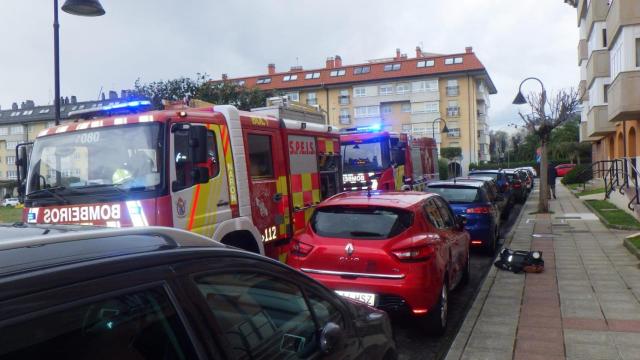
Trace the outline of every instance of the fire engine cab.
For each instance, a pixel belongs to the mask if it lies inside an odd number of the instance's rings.
[[[437,150],[435,141],[430,138],[415,138],[405,133],[398,133],[382,131],[379,126],[367,126],[355,128],[342,129],[340,137],[343,166],[343,182],[344,190],[358,190],[369,186],[373,189],[388,190],[400,190],[405,189],[422,190],[429,180],[438,179]]]
[[[18,150],[18,169],[25,181],[25,204],[24,221],[28,223],[85,224],[119,227],[156,225],[181,228],[205,235],[220,242],[263,254],[284,261],[288,250],[288,238],[303,230],[315,206],[323,199],[333,195],[341,189],[339,153],[339,135],[329,126],[240,111],[229,105],[132,113],[120,113],[114,109],[90,116],[86,119],[43,130],[34,142],[29,156],[26,150]]]

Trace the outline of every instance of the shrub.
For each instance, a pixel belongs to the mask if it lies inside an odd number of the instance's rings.
[[[438,159],[438,163],[439,175],[441,180],[445,180],[448,179],[448,161],[444,159],[440,158],[442,159]]]
[[[442,158],[451,159],[457,158],[461,156],[462,154],[462,149],[459,147],[442,147],[440,150],[441,156]]]
[[[566,185],[571,184],[585,183],[593,178],[593,171],[590,163],[585,165],[578,165],[570,171],[562,178],[561,182]]]

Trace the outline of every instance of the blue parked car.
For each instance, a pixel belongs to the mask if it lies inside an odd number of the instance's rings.
[[[471,239],[471,246],[483,249],[486,254],[492,256],[494,255],[498,244],[499,230],[499,211],[495,203],[491,201],[488,194],[489,190],[484,182],[465,182],[443,181],[436,181],[428,184],[426,191],[439,194],[447,200],[455,214],[463,216],[466,218],[465,230],[469,232]]]
[[[474,170],[469,172],[468,177],[474,178],[475,177],[492,177],[495,181],[498,187],[500,193],[506,201],[506,205],[503,210],[501,215],[504,220],[508,217],[509,211],[516,202],[516,195],[512,188],[511,183],[507,175],[504,170]]]

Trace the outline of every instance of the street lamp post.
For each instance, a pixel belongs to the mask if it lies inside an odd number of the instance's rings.
[[[53,24],[54,32],[54,93],[55,125],[59,125],[61,116],[60,113],[60,91],[59,40],[58,4],[58,0],[54,0],[54,20]],[[62,5],[62,10],[67,13],[80,16],[100,16],[105,14],[105,11],[98,0],[68,0]]]

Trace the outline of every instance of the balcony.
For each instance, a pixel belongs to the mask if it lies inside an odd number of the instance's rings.
[[[460,115],[460,107],[447,107],[447,116],[450,117],[459,117]]]
[[[339,98],[339,104],[342,105],[346,105],[350,104],[350,96],[348,95],[340,95]]]
[[[580,100],[584,102],[589,100],[589,93],[586,87],[586,80],[581,80],[578,87],[578,95]]]
[[[583,61],[588,59],[588,49],[587,40],[585,39],[580,39],[578,46],[578,67],[582,62]]]
[[[597,137],[606,135],[609,133],[615,132],[615,124],[608,121],[607,105],[603,105],[601,106],[595,106],[588,111],[587,116],[587,135],[590,137]]]
[[[636,24],[640,23],[640,2],[637,0],[615,0],[608,10],[608,14],[606,18],[607,34],[607,43],[611,46],[613,45],[613,41],[622,26]]]
[[[459,86],[446,86],[446,95],[449,96],[458,96],[459,94]]]
[[[339,119],[340,124],[345,125],[347,125],[351,123],[351,116],[349,115],[341,115],[340,114]]]
[[[621,72],[610,86],[608,93],[608,119],[613,122],[625,120],[636,119],[640,116],[640,71],[632,71],[628,72]]]
[[[587,64],[587,76],[586,80],[587,88],[590,87],[595,77],[609,77],[610,71],[610,67],[609,54],[607,50],[597,50],[592,52]]]
[[[587,15],[586,19],[587,35],[592,27],[594,22],[601,21],[605,21],[607,17],[607,14],[609,10],[609,5],[608,7],[607,1],[601,0],[591,0],[588,4]],[[637,0],[630,0],[635,1]]]
[[[577,10],[577,18],[578,26],[580,25],[580,21],[586,14],[586,7],[587,0],[580,0],[578,1]]]

